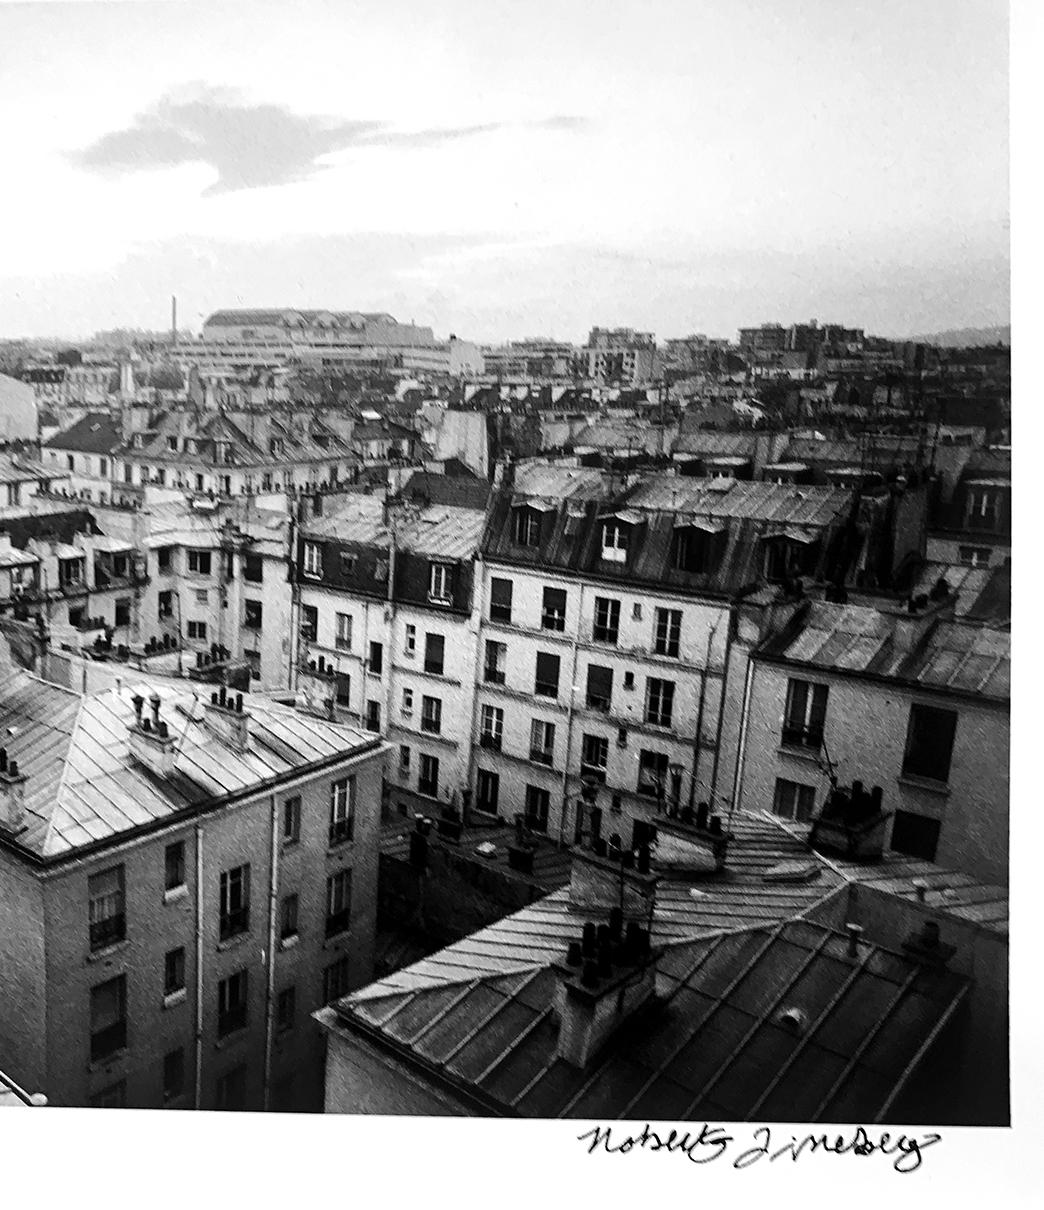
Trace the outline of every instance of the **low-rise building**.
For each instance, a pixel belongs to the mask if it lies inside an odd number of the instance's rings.
[[[811,601],[752,654],[747,708],[741,732],[736,798],[740,805],[770,811],[807,829],[827,798],[834,779],[880,787],[886,825],[883,842],[894,851],[958,869],[992,883],[1007,883],[1008,850],[1010,635],[1007,631],[952,620],[952,597],[888,610],[869,606]]]
[[[308,1013],[372,978],[381,769],[385,748],[376,737],[248,696],[194,694],[177,684],[125,683],[102,693],[82,696],[7,666],[0,689],[0,871],[5,893],[0,898],[0,1046],[10,1075],[22,1088],[45,1088],[52,1105],[252,1109],[315,1108],[321,1086],[322,1044]]]
[[[68,478],[68,491],[74,496],[104,504],[111,500],[114,465],[114,455],[123,442],[122,427],[107,412],[92,412],[42,443],[41,454],[43,466],[57,469]]]
[[[21,441],[35,441],[38,437],[38,408],[36,396],[30,384],[0,372],[0,444]]]

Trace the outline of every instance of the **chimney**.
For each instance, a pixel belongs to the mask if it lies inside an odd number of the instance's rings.
[[[734,836],[723,827],[721,816],[711,813],[708,803],[702,802],[694,809],[688,805],[672,810],[669,814],[657,816],[656,832],[657,836],[654,863],[657,872],[663,876],[687,879],[697,876],[717,873],[724,867],[729,844]]]
[[[145,713],[145,698],[137,692],[132,699],[135,711],[135,720],[130,727],[130,754],[157,776],[165,777],[171,774],[174,768],[176,742],[161,714],[161,698],[154,691],[149,697],[149,711]]]
[[[939,924],[936,920],[928,919],[923,922],[920,932],[912,933],[902,944],[902,949],[908,958],[922,965],[940,968],[945,967],[956,951],[956,946],[944,943],[941,939]]]
[[[209,729],[239,754],[248,750],[250,740],[248,727],[249,713],[243,709],[243,694],[231,694],[223,684],[219,689],[211,693],[210,701],[205,704],[205,722]]]
[[[24,826],[24,790],[26,775],[21,773],[16,759],[9,759],[7,749],[0,746],[0,829],[10,833],[19,833]]]
[[[654,996],[657,961],[663,949],[651,947],[649,931],[632,919],[624,929],[622,913],[615,908],[608,924],[596,925],[592,922],[584,924],[582,938],[570,943],[564,960],[553,965],[559,979],[555,1002],[555,1011],[559,1021],[557,1053],[566,1063],[584,1068],[617,1030]]]
[[[625,916],[649,919],[654,909],[658,876],[651,871],[651,851],[649,834],[640,832],[635,839],[635,847],[625,849],[618,833],[613,833],[607,838],[601,834],[602,812],[595,807],[590,814],[591,825],[588,837],[573,847],[569,892],[570,905],[585,912],[606,913],[614,909],[621,909]]]

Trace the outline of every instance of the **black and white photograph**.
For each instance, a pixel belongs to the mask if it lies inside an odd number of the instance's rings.
[[[1009,859],[1034,845],[1009,814],[1012,582],[1012,322],[1010,48],[1019,41],[1005,0],[445,0],[61,1],[0,4],[0,96],[5,149],[0,268],[0,1106],[53,1115],[14,1118],[28,1137],[112,1139],[235,1137],[222,1168],[288,1140],[349,1147],[369,1120],[462,1148],[483,1119],[544,1124],[518,1174],[561,1151],[582,1179],[667,1181],[689,1160],[741,1187],[746,1168],[851,1181],[974,1167],[974,1146],[1007,1147],[1016,1124],[1009,1006]],[[984,1166],[950,1197],[1029,1204]],[[1040,814],[1023,777],[1014,815]],[[1014,930],[1034,948],[1033,902]]]

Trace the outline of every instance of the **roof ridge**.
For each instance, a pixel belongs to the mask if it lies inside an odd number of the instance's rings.
[[[80,694],[76,715],[69,733],[69,746],[63,758],[61,776],[54,795],[54,807],[49,814],[46,830],[41,847],[41,851],[45,856],[49,853],[52,836],[55,830],[56,820],[63,796],[63,792],[66,788],[71,763],[69,757],[79,727],[86,701],[86,694]]]

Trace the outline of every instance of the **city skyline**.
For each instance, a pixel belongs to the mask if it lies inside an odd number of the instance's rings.
[[[591,5],[450,8],[405,27],[402,6],[309,4],[306,21],[279,9],[223,4],[145,3],[3,6],[0,25],[12,54],[0,97],[23,114],[10,149],[23,174],[0,245],[0,330],[8,337],[83,336],[112,326],[165,328],[173,292],[187,329],[221,306],[310,306],[381,311],[484,343],[544,334],[580,341],[591,324],[627,325],[666,336],[698,331],[721,337],[768,318],[842,320],[893,337],[1008,322],[1006,11],[999,3],[920,6],[915,15],[893,3],[848,6],[840,29],[824,4],[616,6],[610,18]],[[962,70],[971,55],[982,70]]]

